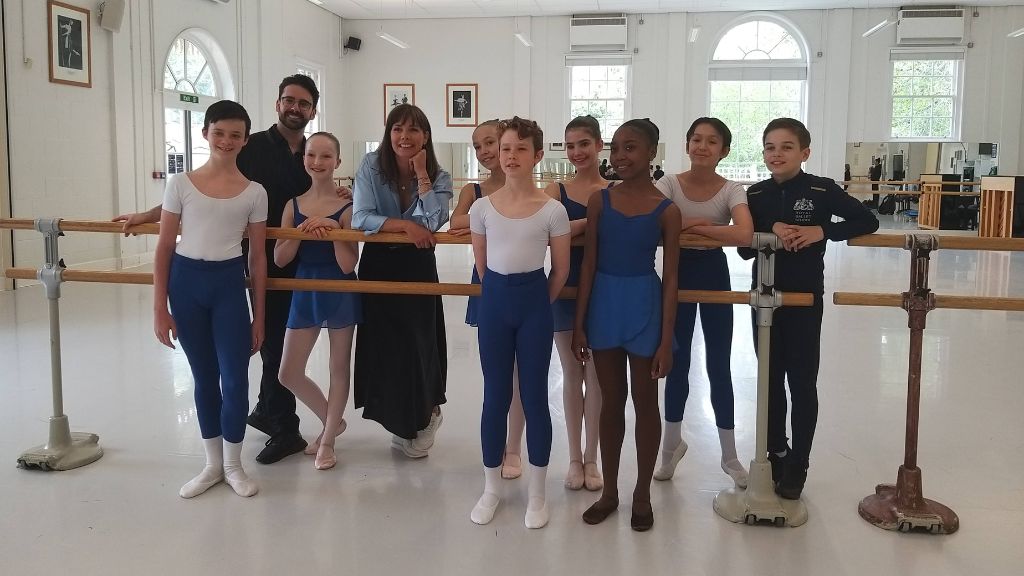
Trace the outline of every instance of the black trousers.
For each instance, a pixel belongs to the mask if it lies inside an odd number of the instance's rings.
[[[786,383],[788,382],[792,408],[790,424],[793,442],[791,456],[797,464],[808,465],[816,426],[818,409],[817,382],[820,358],[820,343],[823,307],[822,296],[816,294],[814,306],[808,307],[783,307],[775,310],[771,330],[769,369],[769,394],[767,444],[769,452],[780,453],[788,450],[786,421],[787,411]],[[757,351],[756,311],[753,324],[755,349]]]
[[[298,433],[299,419],[296,413],[296,401],[294,395],[280,383],[278,376],[282,359],[285,333],[291,302],[291,291],[267,290],[265,306],[265,339],[260,349],[260,354],[263,366],[258,402],[253,411],[269,422],[272,436],[291,433]]]

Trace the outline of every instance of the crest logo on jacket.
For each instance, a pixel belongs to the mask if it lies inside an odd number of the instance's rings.
[[[812,199],[806,198],[800,198],[794,202],[793,207],[794,223],[801,225],[809,225],[814,223],[814,213],[815,207]]]
[[[813,212],[814,208],[813,200],[805,198],[801,198],[794,203],[793,210],[799,212]]]

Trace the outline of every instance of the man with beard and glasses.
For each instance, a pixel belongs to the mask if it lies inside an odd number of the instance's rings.
[[[319,92],[313,80],[306,75],[296,74],[283,79],[279,86],[279,95],[274,106],[279,120],[265,131],[252,133],[237,159],[237,166],[245,177],[262,185],[268,193],[268,227],[280,227],[283,209],[289,201],[309,189],[311,181],[303,166],[303,152],[305,148],[304,128],[316,115]],[[263,367],[258,403],[247,419],[249,425],[267,434],[270,438],[256,459],[259,463],[270,464],[306,448],[307,444],[300,434],[294,395],[281,384],[278,378],[283,349],[285,330],[291,299],[291,291],[268,290],[266,297],[265,340],[260,350]],[[157,206],[145,212],[119,216],[113,220],[125,222],[125,233],[133,225],[159,221],[162,206]],[[281,268],[268,258],[267,276],[271,278],[290,278],[294,276],[294,264]],[[272,254],[274,239],[267,239],[267,248]],[[351,191],[340,187],[339,194],[350,196]]]

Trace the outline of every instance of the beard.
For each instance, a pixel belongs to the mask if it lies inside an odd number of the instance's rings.
[[[310,120],[300,113],[290,112],[279,113],[279,122],[283,125],[292,130],[300,131],[304,129]]]

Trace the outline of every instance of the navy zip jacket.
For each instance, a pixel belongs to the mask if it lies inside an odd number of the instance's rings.
[[[806,226],[821,226],[824,232],[824,239],[795,252],[780,250],[776,255],[775,286],[778,290],[796,292],[810,292],[821,296],[824,291],[824,257],[827,240],[842,241],[854,237],[875,232],[879,225],[877,218],[859,201],[848,194],[831,179],[812,175],[800,171],[794,178],[782,183],[769,179],[756,183],[747,190],[748,206],[752,216],[755,232],[772,232],[772,226],[777,222]],[[757,252],[750,248],[739,248],[739,255],[746,260],[756,257]],[[753,266],[753,279],[757,278],[756,259]],[[839,222],[832,222],[833,215],[844,219]]]

